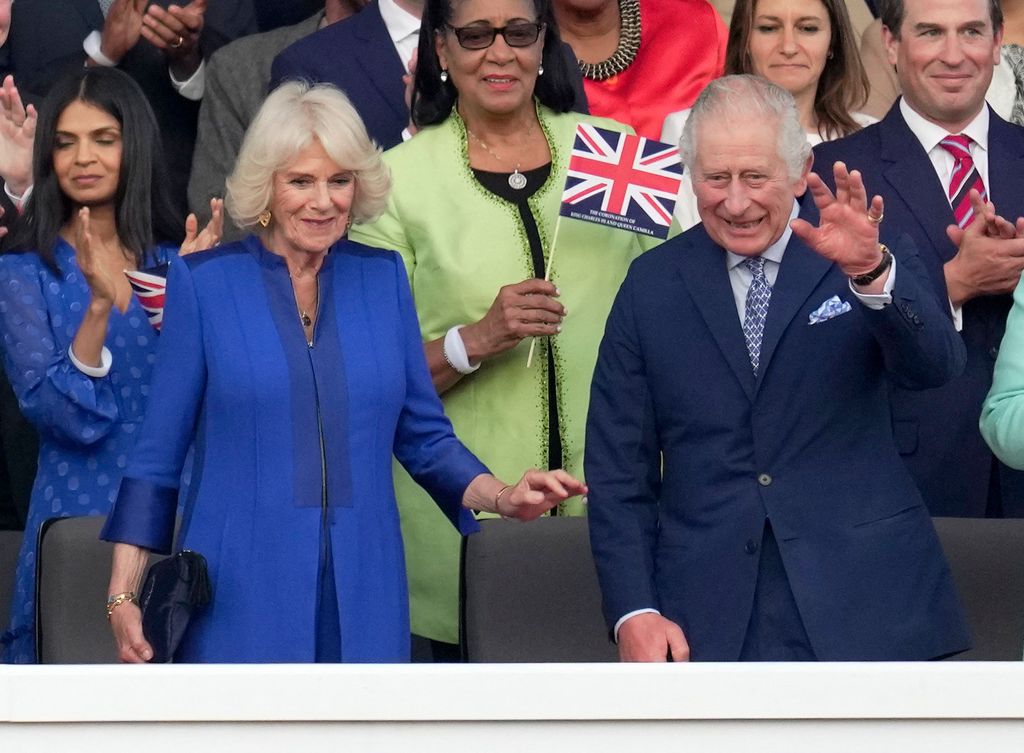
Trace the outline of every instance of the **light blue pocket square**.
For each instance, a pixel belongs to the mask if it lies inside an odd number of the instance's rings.
[[[840,299],[838,295],[834,295],[823,303],[820,307],[810,314],[808,325],[812,325],[821,323],[846,313],[852,310],[851,305],[847,302]]]

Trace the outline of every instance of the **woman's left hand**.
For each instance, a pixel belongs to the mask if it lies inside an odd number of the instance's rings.
[[[496,512],[504,517],[527,521],[534,520],[563,501],[573,496],[587,493],[587,486],[563,470],[543,471],[532,469],[526,472],[519,481],[497,497],[495,501]]]
[[[222,236],[223,228],[223,199],[215,198],[210,201],[211,213],[211,219],[202,231],[198,233],[198,220],[194,212],[188,215],[185,225],[185,238],[179,249],[179,255],[184,256],[195,252],[212,248],[218,244]]]

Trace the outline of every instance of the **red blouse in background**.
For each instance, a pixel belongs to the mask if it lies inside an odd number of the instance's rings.
[[[626,70],[603,81],[583,80],[591,114],[610,118],[633,126],[638,134],[655,139],[660,137],[663,120],[668,114],[691,106],[706,84],[723,74],[728,30],[714,8],[707,0],[640,0],[641,42],[634,60]]]

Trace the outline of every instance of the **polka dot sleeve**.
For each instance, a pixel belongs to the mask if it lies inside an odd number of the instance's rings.
[[[97,378],[86,375],[71,362],[67,351],[80,321],[83,302],[76,293],[74,286],[84,284],[77,269],[69,270],[60,281],[33,252],[0,256],[0,340],[2,344],[4,367],[24,414],[41,432],[65,441],[86,445],[97,442],[106,436],[118,419],[118,409],[112,385],[107,377]]]

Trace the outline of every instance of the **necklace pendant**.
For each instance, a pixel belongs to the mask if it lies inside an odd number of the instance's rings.
[[[303,310],[300,314],[300,321],[304,327],[310,327],[312,323],[311,317]]]
[[[517,167],[514,172],[508,177],[508,185],[515,190],[521,190],[525,188],[527,184],[527,180],[526,176],[519,172]]]

